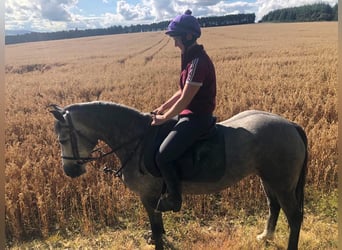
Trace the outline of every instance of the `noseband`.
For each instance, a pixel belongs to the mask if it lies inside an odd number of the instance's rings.
[[[95,145],[97,143],[91,140],[74,127],[69,111],[66,111],[65,115],[67,123],[66,127],[69,129],[69,133],[70,141],[72,149],[73,156],[61,156],[62,159],[73,160],[77,162],[77,164],[82,165],[94,161],[99,160],[109,155],[114,153],[120,149],[138,140],[139,138],[139,141],[135,147],[130,153],[126,160],[122,163],[120,168],[115,171],[106,167],[105,167],[103,171],[113,173],[114,171],[115,176],[119,176],[121,171],[126,165],[130,159],[136,151],[138,147],[141,143],[143,141],[144,135],[140,135],[122,144],[109,152],[105,153],[102,152],[101,148],[97,148],[93,150],[90,154],[96,152],[100,152],[100,156],[96,157],[80,157],[77,139],[77,136],[85,138],[86,140]]]

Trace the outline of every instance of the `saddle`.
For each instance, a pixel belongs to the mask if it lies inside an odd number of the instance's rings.
[[[214,124],[208,133],[199,138],[176,162],[180,179],[184,181],[199,182],[215,182],[221,179],[225,171],[225,145],[223,132],[223,128],[220,124]],[[177,119],[173,119],[160,126],[151,126],[150,130],[145,140],[144,144],[143,161],[147,172],[156,177],[161,177],[161,174],[155,160],[156,154],[161,144],[177,122]]]

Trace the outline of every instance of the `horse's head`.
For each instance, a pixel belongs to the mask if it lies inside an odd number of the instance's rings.
[[[97,140],[91,138],[87,132],[84,127],[80,126],[82,128],[77,128],[78,125],[82,125],[78,121],[73,119],[71,112],[55,105],[49,105],[53,109],[49,111],[53,114],[56,120],[55,123],[55,131],[58,137],[59,142],[61,147],[63,166],[65,174],[73,178],[78,177],[86,172],[85,164],[92,158],[89,158],[90,153],[97,143]]]

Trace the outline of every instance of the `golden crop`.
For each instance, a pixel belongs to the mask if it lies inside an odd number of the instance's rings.
[[[54,119],[48,112],[47,105],[53,103],[63,106],[71,103],[98,100],[111,101],[131,106],[145,112],[151,111],[172,95],[177,88],[180,66],[179,50],[173,46],[173,42],[161,32],[130,34],[20,44],[6,46],[6,155],[6,235],[8,240],[21,240],[38,236],[46,236],[55,231],[81,230],[87,232],[106,226],[118,226],[120,218],[129,217],[143,222],[147,220],[140,205],[138,212],[132,203],[140,204],[136,196],[124,187],[120,181],[99,171],[107,161],[100,162],[88,167],[88,174],[73,181],[65,176],[61,167],[60,150],[53,128]],[[309,141],[309,159],[307,187],[328,192],[337,189],[337,23],[326,23],[260,24],[233,26],[203,29],[203,35],[199,40],[213,60],[216,67],[218,89],[216,115],[220,122],[243,110],[258,109],[277,113],[301,125],[306,131]],[[210,196],[188,196],[184,207],[195,207],[198,215],[218,215],[236,207],[245,207],[252,211],[266,210],[265,198],[257,177],[249,177],[221,193]],[[113,157],[108,159],[109,164],[118,166],[117,160]]]

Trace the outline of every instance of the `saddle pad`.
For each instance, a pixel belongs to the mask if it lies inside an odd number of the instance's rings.
[[[224,175],[225,169],[225,144],[223,132],[223,127],[220,125],[216,125],[216,133],[208,138],[201,140],[197,142],[185,152],[183,156],[176,163],[181,180],[195,182],[214,182],[219,180]],[[145,150],[144,151],[143,156],[145,168],[149,173],[156,177],[162,177],[158,168],[155,162],[155,156],[160,145],[169,132],[173,127],[177,121],[176,120],[172,120],[161,126],[151,127],[144,145]]]

